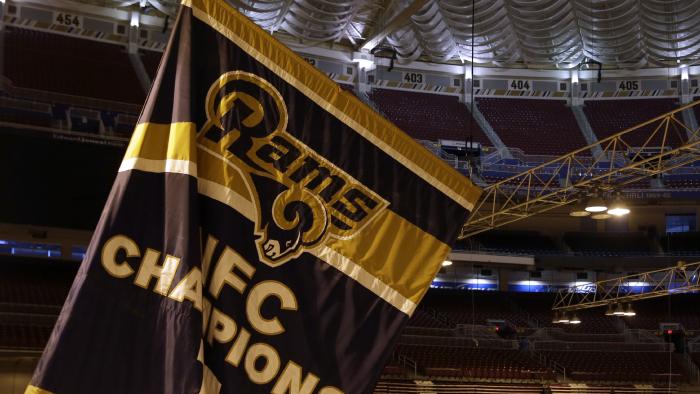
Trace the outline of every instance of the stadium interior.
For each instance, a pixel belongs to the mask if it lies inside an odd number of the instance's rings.
[[[396,343],[375,393],[700,393],[700,287],[695,262],[700,260],[700,132],[700,95],[700,1],[624,0],[397,0],[335,2],[320,0],[262,1],[232,0],[232,4],[346,89],[387,118],[486,191],[424,299]],[[177,10],[177,1],[0,0],[0,184],[0,393],[22,393],[25,388],[65,300],[98,219],[155,74]],[[595,304],[592,297],[608,290],[611,283],[616,291]]]

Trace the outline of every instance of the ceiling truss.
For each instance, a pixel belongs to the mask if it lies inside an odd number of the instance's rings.
[[[552,311],[567,312],[610,305],[628,303],[635,301],[672,295],[700,290],[700,261],[689,264],[680,261],[676,266],[598,282],[571,287],[557,292]]]
[[[642,123],[519,174],[490,185],[486,188],[461,232],[460,239],[465,238],[575,202],[587,196],[599,193],[603,194],[619,191],[624,187],[700,160],[700,129],[692,129],[683,122],[682,111],[693,109],[700,101],[690,104]]]

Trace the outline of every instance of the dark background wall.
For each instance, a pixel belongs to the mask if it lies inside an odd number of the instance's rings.
[[[0,222],[92,230],[96,224],[112,185],[125,150],[125,147],[76,142],[41,136],[33,136],[25,130],[0,130]]]

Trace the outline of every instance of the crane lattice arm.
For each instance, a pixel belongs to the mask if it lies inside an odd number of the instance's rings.
[[[463,227],[460,235],[461,239],[574,202],[595,191],[611,192],[657,174],[664,173],[700,160],[700,129],[693,129],[684,123],[681,112],[685,110],[691,111],[700,101],[697,101],[627,129],[519,174],[493,184],[485,188],[470,217]]]

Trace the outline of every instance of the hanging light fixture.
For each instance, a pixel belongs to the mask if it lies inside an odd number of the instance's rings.
[[[590,215],[591,213],[586,210],[586,205],[585,201],[579,201],[570,212],[569,215],[573,217],[585,217]]]
[[[567,312],[562,312],[559,319],[559,323],[568,324],[570,321],[566,313]]]
[[[603,199],[597,196],[593,197],[593,198],[589,199],[586,205],[585,210],[592,213],[603,212],[607,210],[608,209],[607,205]]]
[[[636,316],[636,313],[632,307],[632,305],[631,304],[627,304],[627,307],[625,311],[624,316],[630,317],[635,316]]]
[[[578,317],[576,313],[575,312],[569,322],[571,324],[580,324],[581,322],[580,318]]]
[[[605,313],[606,316],[612,316],[614,315],[614,311],[613,304],[608,304],[608,307]]]
[[[630,213],[630,209],[627,206],[618,195],[612,203],[607,211],[607,213],[617,217],[624,216]]]
[[[612,215],[606,212],[599,212],[597,213],[591,214],[591,219],[598,220],[603,220],[608,219],[612,217]]]
[[[554,324],[558,324],[560,319],[558,310],[557,312],[556,310],[553,315],[552,322]]]
[[[453,262],[449,260],[445,260],[442,262],[442,266],[445,267],[451,266],[453,263]]]
[[[617,304],[613,313],[614,316],[623,316],[625,315],[625,311],[622,305],[623,304]]]

